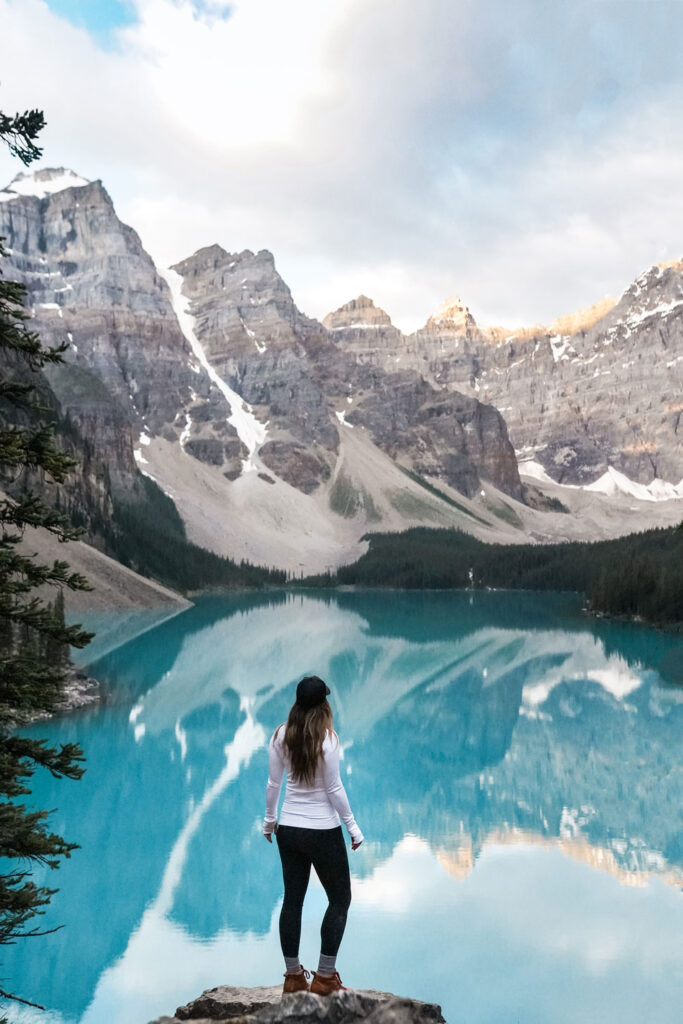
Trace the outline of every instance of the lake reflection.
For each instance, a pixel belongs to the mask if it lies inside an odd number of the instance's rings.
[[[22,943],[5,954],[3,973],[15,991],[47,1004],[54,1012],[40,1021],[142,1024],[215,984],[278,984],[282,969],[276,932],[282,881],[277,853],[261,836],[269,734],[288,712],[298,678],[313,671],[327,679],[344,750],[345,784],[367,842],[351,857],[354,899],[339,962],[344,982],[441,1002],[448,1024],[604,1022],[679,1022],[683,980],[681,765],[683,691],[665,681],[666,666],[680,662],[681,642],[652,630],[582,618],[576,599],[560,594],[368,593],[212,598],[117,650],[91,667],[107,685],[108,705],[35,730],[56,742],[81,741],[89,769],[79,784],[36,778],[36,804],[56,808],[54,827],[83,846],[49,883],[61,886],[43,923],[66,927],[45,939]],[[301,960],[315,967],[323,892],[317,884],[308,891]]]

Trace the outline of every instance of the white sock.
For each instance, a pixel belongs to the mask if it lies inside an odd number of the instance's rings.
[[[291,958],[285,956],[286,973],[291,974],[299,973],[302,969],[298,956]]]
[[[328,956],[321,953],[320,955],[317,973],[323,975],[331,975],[335,973],[336,969],[336,956]]]

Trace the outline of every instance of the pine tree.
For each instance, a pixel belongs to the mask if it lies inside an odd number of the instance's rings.
[[[46,741],[21,735],[16,730],[39,713],[52,710],[63,689],[68,660],[64,655],[69,645],[83,647],[91,637],[77,627],[64,625],[62,588],[88,589],[87,580],[60,560],[44,565],[19,546],[27,528],[39,527],[50,532],[58,542],[72,539],[78,534],[59,511],[35,491],[46,492],[50,482],[62,483],[76,463],[57,446],[54,412],[45,404],[46,386],[40,368],[61,361],[65,345],[44,349],[37,334],[28,329],[24,286],[6,280],[0,275],[0,536],[0,853],[8,867],[0,876],[0,945],[13,944],[20,938],[44,934],[36,921],[56,890],[33,883],[30,866],[40,864],[55,869],[76,845],[49,831],[46,811],[28,809],[20,800],[30,794],[29,779],[40,766],[56,777],[79,778],[83,773],[81,748],[72,743],[50,748]],[[0,137],[26,165],[41,153],[34,140],[44,123],[42,113],[34,110],[12,117],[0,113]],[[60,596],[52,607],[39,593],[39,587],[56,586]],[[0,989],[0,997],[36,1004]],[[0,256],[7,255],[0,241]]]

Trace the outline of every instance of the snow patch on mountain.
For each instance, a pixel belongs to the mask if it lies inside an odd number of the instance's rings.
[[[569,337],[556,335],[549,338],[554,362],[564,359],[565,360],[569,358],[569,354],[576,354],[574,348],[570,345]]]
[[[520,475],[544,483],[571,489],[603,494],[610,497],[620,494],[625,494],[642,501],[655,502],[683,498],[683,479],[677,485],[657,478],[647,485],[635,482],[622,473],[610,466],[604,474],[591,484],[583,485],[562,484],[555,481],[538,461],[531,459],[523,459],[518,462]]]
[[[638,326],[650,317],[660,316],[658,317],[667,316],[677,309],[683,306],[683,300],[676,300],[669,302],[661,303],[653,307],[644,309],[643,311],[637,313],[633,313],[627,317],[625,323],[632,328]]]
[[[531,459],[523,459],[518,461],[519,474],[539,481],[545,483],[561,486],[555,482],[546,471],[542,464],[535,460]]]
[[[183,277],[176,271],[169,268],[159,271],[170,288],[173,308],[184,336],[190,344],[194,355],[229,403],[231,411],[228,421],[236,430],[240,439],[248,449],[249,455],[242,465],[242,473],[256,470],[255,457],[259,449],[265,442],[267,435],[266,424],[261,423],[254,415],[251,409],[238,394],[229,387],[210,363],[194,329],[195,318],[187,311],[188,300],[182,293]]]
[[[248,327],[242,316],[238,316],[241,324],[249,338],[253,340],[258,352],[262,355],[267,349],[266,343],[260,343],[256,336],[255,332]]]
[[[583,490],[601,493],[612,496],[620,492],[624,493],[643,501],[659,501],[683,497],[683,480],[677,485],[656,478],[650,485],[644,485],[631,480],[625,475],[610,466],[602,476],[591,484],[584,486]]]
[[[68,169],[63,168],[38,170],[32,173],[19,173],[0,193],[0,202],[6,202],[21,196],[33,196],[41,199],[69,188],[87,186],[90,182]]]

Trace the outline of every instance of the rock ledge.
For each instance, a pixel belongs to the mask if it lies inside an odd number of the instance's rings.
[[[192,1021],[196,1024],[210,1024],[215,1021],[229,1020],[234,1024],[320,1024],[356,1024],[361,1021],[368,1021],[372,1024],[445,1024],[440,1006],[373,990],[344,990],[325,998],[304,991],[282,997],[281,986],[245,988],[226,986],[219,986],[205,991],[195,1000],[177,1009],[174,1017],[162,1017],[151,1024],[180,1024],[184,1021]]]

